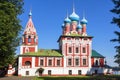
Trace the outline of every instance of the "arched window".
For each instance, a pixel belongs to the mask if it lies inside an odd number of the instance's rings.
[[[84,46],[82,50],[84,50],[81,52],[86,53],[86,48]]]
[[[87,65],[87,62],[86,61],[88,60],[84,59],[83,60],[83,66]]]
[[[96,60],[95,63],[96,66],[98,66],[98,60]]]
[[[72,53],[72,49],[73,48],[69,47],[69,53]]]
[[[79,53],[79,50],[77,46],[76,49],[76,53]]]
[[[71,66],[72,64],[72,59],[70,57],[68,60],[68,66]]]
[[[31,36],[28,36],[28,41],[30,44],[31,40]]]
[[[36,37],[34,35],[34,42],[36,42]]]
[[[27,46],[25,49],[25,53],[28,53],[29,52],[29,48]]]
[[[30,61],[26,61],[25,64],[25,66],[30,66],[31,64],[31,62]]]

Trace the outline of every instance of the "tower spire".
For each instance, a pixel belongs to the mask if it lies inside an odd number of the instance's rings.
[[[70,21],[77,21],[78,22],[79,21],[79,17],[75,12],[74,1],[73,3],[73,11],[71,15],[68,17],[72,20]]]
[[[73,12],[75,12],[74,0],[73,3]]]
[[[68,10],[67,12],[67,19],[68,17]]]
[[[68,16],[68,11],[67,11],[65,20],[64,21],[65,24],[68,23],[72,22],[71,21]]]
[[[83,11],[83,19],[85,19],[85,11]]]
[[[83,13],[83,19],[86,19],[85,12],[84,10]]]
[[[24,31],[24,34],[29,34],[27,33],[32,34],[36,34],[36,30],[32,21],[32,10],[30,9],[29,15],[29,19],[26,25],[26,27]]]
[[[81,20],[81,24],[87,24],[88,22],[85,17],[85,12],[83,10],[83,19]]]

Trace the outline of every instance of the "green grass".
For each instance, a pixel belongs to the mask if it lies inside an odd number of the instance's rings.
[[[120,75],[107,75],[105,76],[47,76],[41,77],[37,77],[33,80],[120,80]]]

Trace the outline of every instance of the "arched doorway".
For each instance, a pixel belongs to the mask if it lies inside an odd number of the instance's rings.
[[[36,74],[38,71],[40,77],[41,75],[42,77],[42,73],[44,72],[44,69],[43,68],[39,68],[36,70]]]

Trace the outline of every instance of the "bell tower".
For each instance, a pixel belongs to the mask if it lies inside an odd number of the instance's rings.
[[[22,44],[20,48],[20,54],[22,54],[30,52],[37,52],[38,50],[38,37],[36,31],[36,30],[32,21],[32,12],[30,11],[29,15],[29,19],[26,25],[26,27],[23,33],[22,38]]]

